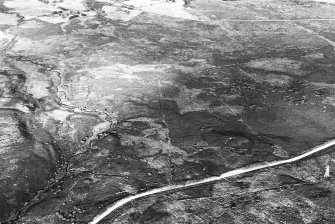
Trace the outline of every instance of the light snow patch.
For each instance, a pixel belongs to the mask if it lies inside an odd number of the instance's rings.
[[[37,0],[13,0],[11,1],[5,1],[4,4],[5,7],[11,8],[15,9],[12,11],[19,13],[20,15],[25,17],[25,19],[29,19],[36,18],[36,17],[44,15],[49,14],[54,11],[55,11],[55,7],[48,5]]]
[[[85,5],[84,0],[65,0],[62,2],[54,5],[71,10],[83,11],[87,9]]]
[[[19,18],[15,15],[11,14],[0,13],[0,25],[17,25],[18,21]]]
[[[47,22],[53,24],[65,23],[69,21],[69,19],[65,17],[65,18],[58,16],[42,16],[37,19],[44,21],[45,22]]]
[[[128,0],[130,1],[125,1],[120,4],[115,3],[113,6],[104,6],[103,9],[107,15],[106,17],[112,19],[119,19],[125,21],[131,20],[143,12],[146,12],[166,16],[185,19],[188,20],[199,20],[199,18],[195,16],[188,12],[184,5],[184,0],[175,0],[175,2],[168,2],[165,0]],[[99,0],[100,2],[104,2],[111,3],[110,1],[104,0]],[[127,5],[130,7],[123,7]]]
[[[13,11],[18,13],[22,16],[24,16],[26,20],[35,18],[43,16],[47,16],[53,14],[51,13],[60,9],[60,7],[63,8],[70,10],[79,11],[83,11],[87,9],[83,0],[64,0],[61,2],[50,3],[48,4],[41,2],[37,0],[14,0],[10,1],[6,0],[3,5],[7,7],[13,9]],[[1,17],[0,20],[1,22]]]
[[[195,16],[186,11],[184,4],[185,4],[183,0],[177,0],[174,2],[168,2],[165,0],[140,0],[142,1],[134,0],[130,0],[126,2],[125,3],[125,4],[133,6],[138,9],[140,9],[146,12],[172,17],[185,19],[190,20],[197,20],[199,19]]]
[[[107,18],[114,20],[117,20],[128,21],[136,17],[140,14],[143,13],[141,12],[143,11],[134,9],[135,10],[126,10],[128,11],[121,10],[121,8],[120,7],[110,6],[103,6],[102,10],[105,11],[106,15],[106,19]]]

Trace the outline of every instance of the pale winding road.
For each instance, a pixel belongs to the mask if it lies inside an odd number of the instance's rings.
[[[295,157],[286,160],[282,160],[262,163],[250,166],[240,168],[226,172],[219,176],[210,177],[199,181],[189,182],[184,183],[186,184],[173,185],[155,189],[144,192],[124,198],[120,200],[111,206],[107,208],[104,212],[96,216],[89,224],[96,224],[98,223],[112,212],[126,204],[137,199],[157,194],[164,193],[172,191],[176,191],[192,187],[204,184],[222,180],[226,178],[231,177],[250,172],[267,168],[281,165],[295,162],[305,158],[309,156],[319,152],[332,146],[335,145],[335,139],[315,147],[305,153]]]

